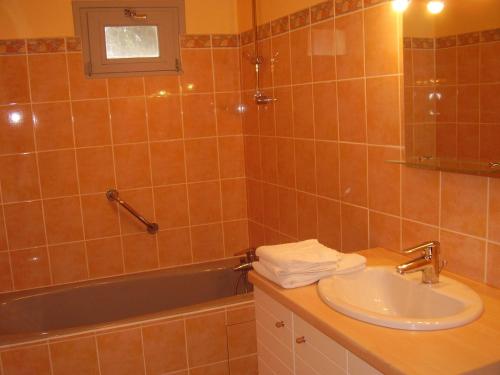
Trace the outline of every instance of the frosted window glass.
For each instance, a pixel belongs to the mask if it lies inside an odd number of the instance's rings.
[[[151,26],[105,26],[105,32],[106,54],[107,59],[142,58],[150,58],[159,57],[158,34],[157,26]]]

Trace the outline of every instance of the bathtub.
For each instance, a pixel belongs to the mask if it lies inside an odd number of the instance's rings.
[[[60,286],[43,288],[32,291],[15,292],[0,296],[0,346],[4,347],[12,344],[32,342],[104,329],[141,323],[206,311],[222,307],[247,303],[252,299],[251,292],[243,292],[244,280],[240,279],[241,273],[231,270],[238,261],[232,259],[130,275]]]

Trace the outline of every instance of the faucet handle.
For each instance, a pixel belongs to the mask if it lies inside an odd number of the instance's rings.
[[[248,262],[252,262],[258,260],[258,258],[256,255],[256,249],[254,248],[248,248],[234,253],[235,256],[241,255],[245,255],[245,261]]]
[[[440,245],[439,241],[428,241],[423,243],[422,243],[413,247],[403,250],[404,255],[405,254],[410,254],[419,251],[423,251],[426,256],[432,256],[433,250],[435,249],[439,249]]]
[[[236,256],[243,255],[248,255],[250,252],[250,254],[255,253],[256,249],[254,248],[249,248],[238,251],[232,255]]]

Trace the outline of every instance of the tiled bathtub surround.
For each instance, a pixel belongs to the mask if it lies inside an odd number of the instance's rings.
[[[238,39],[237,35],[184,37],[182,55],[184,74],[180,76],[157,76],[104,79],[84,79],[79,39],[69,38],[5,41],[0,42],[0,269],[0,288],[3,292],[148,270],[226,257],[248,246],[244,159],[241,117],[238,111],[240,100]],[[159,223],[161,231],[153,237],[130,215],[106,200],[104,193],[111,186],[119,189],[121,196],[146,217]]]
[[[402,159],[404,154],[403,109],[403,54],[400,18],[386,1],[337,0],[333,2],[335,13],[321,12],[327,17],[319,22],[317,17],[298,17],[306,22],[295,28],[291,15],[271,22],[272,36],[259,41],[260,52],[266,58],[260,82],[265,94],[274,96],[279,100],[273,105],[256,107],[251,104],[255,78],[247,57],[254,49],[247,39],[242,45],[242,97],[248,108],[243,118],[245,145],[250,242],[254,245],[317,237],[326,244],[344,251],[351,251],[377,246],[398,250],[424,240],[440,239],[449,270],[492,285],[500,286],[500,187],[499,179],[413,169],[386,163],[387,159]],[[318,6],[295,14],[314,14]],[[332,2],[325,2],[319,8],[328,10]]]
[[[0,348],[0,359],[4,375],[30,374],[45,375],[90,374],[113,375],[119,374],[178,375],[200,375],[207,374],[230,375],[256,374],[257,363],[255,329],[255,316],[253,303],[190,314],[125,326],[115,326],[106,330],[95,331],[19,346]]]

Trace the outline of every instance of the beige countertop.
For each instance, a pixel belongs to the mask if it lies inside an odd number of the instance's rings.
[[[335,311],[325,304],[318,295],[316,284],[296,289],[284,289],[252,271],[249,276],[251,282],[328,336],[385,374],[450,374],[467,373],[473,371],[478,374],[500,374],[500,290],[447,272],[442,273],[469,286],[479,294],[484,304],[484,311],[479,319],[465,326],[446,330],[421,332],[400,330],[376,326],[353,319]],[[381,248],[376,248],[358,252],[367,257],[368,265],[395,265],[409,259],[400,255]]]

